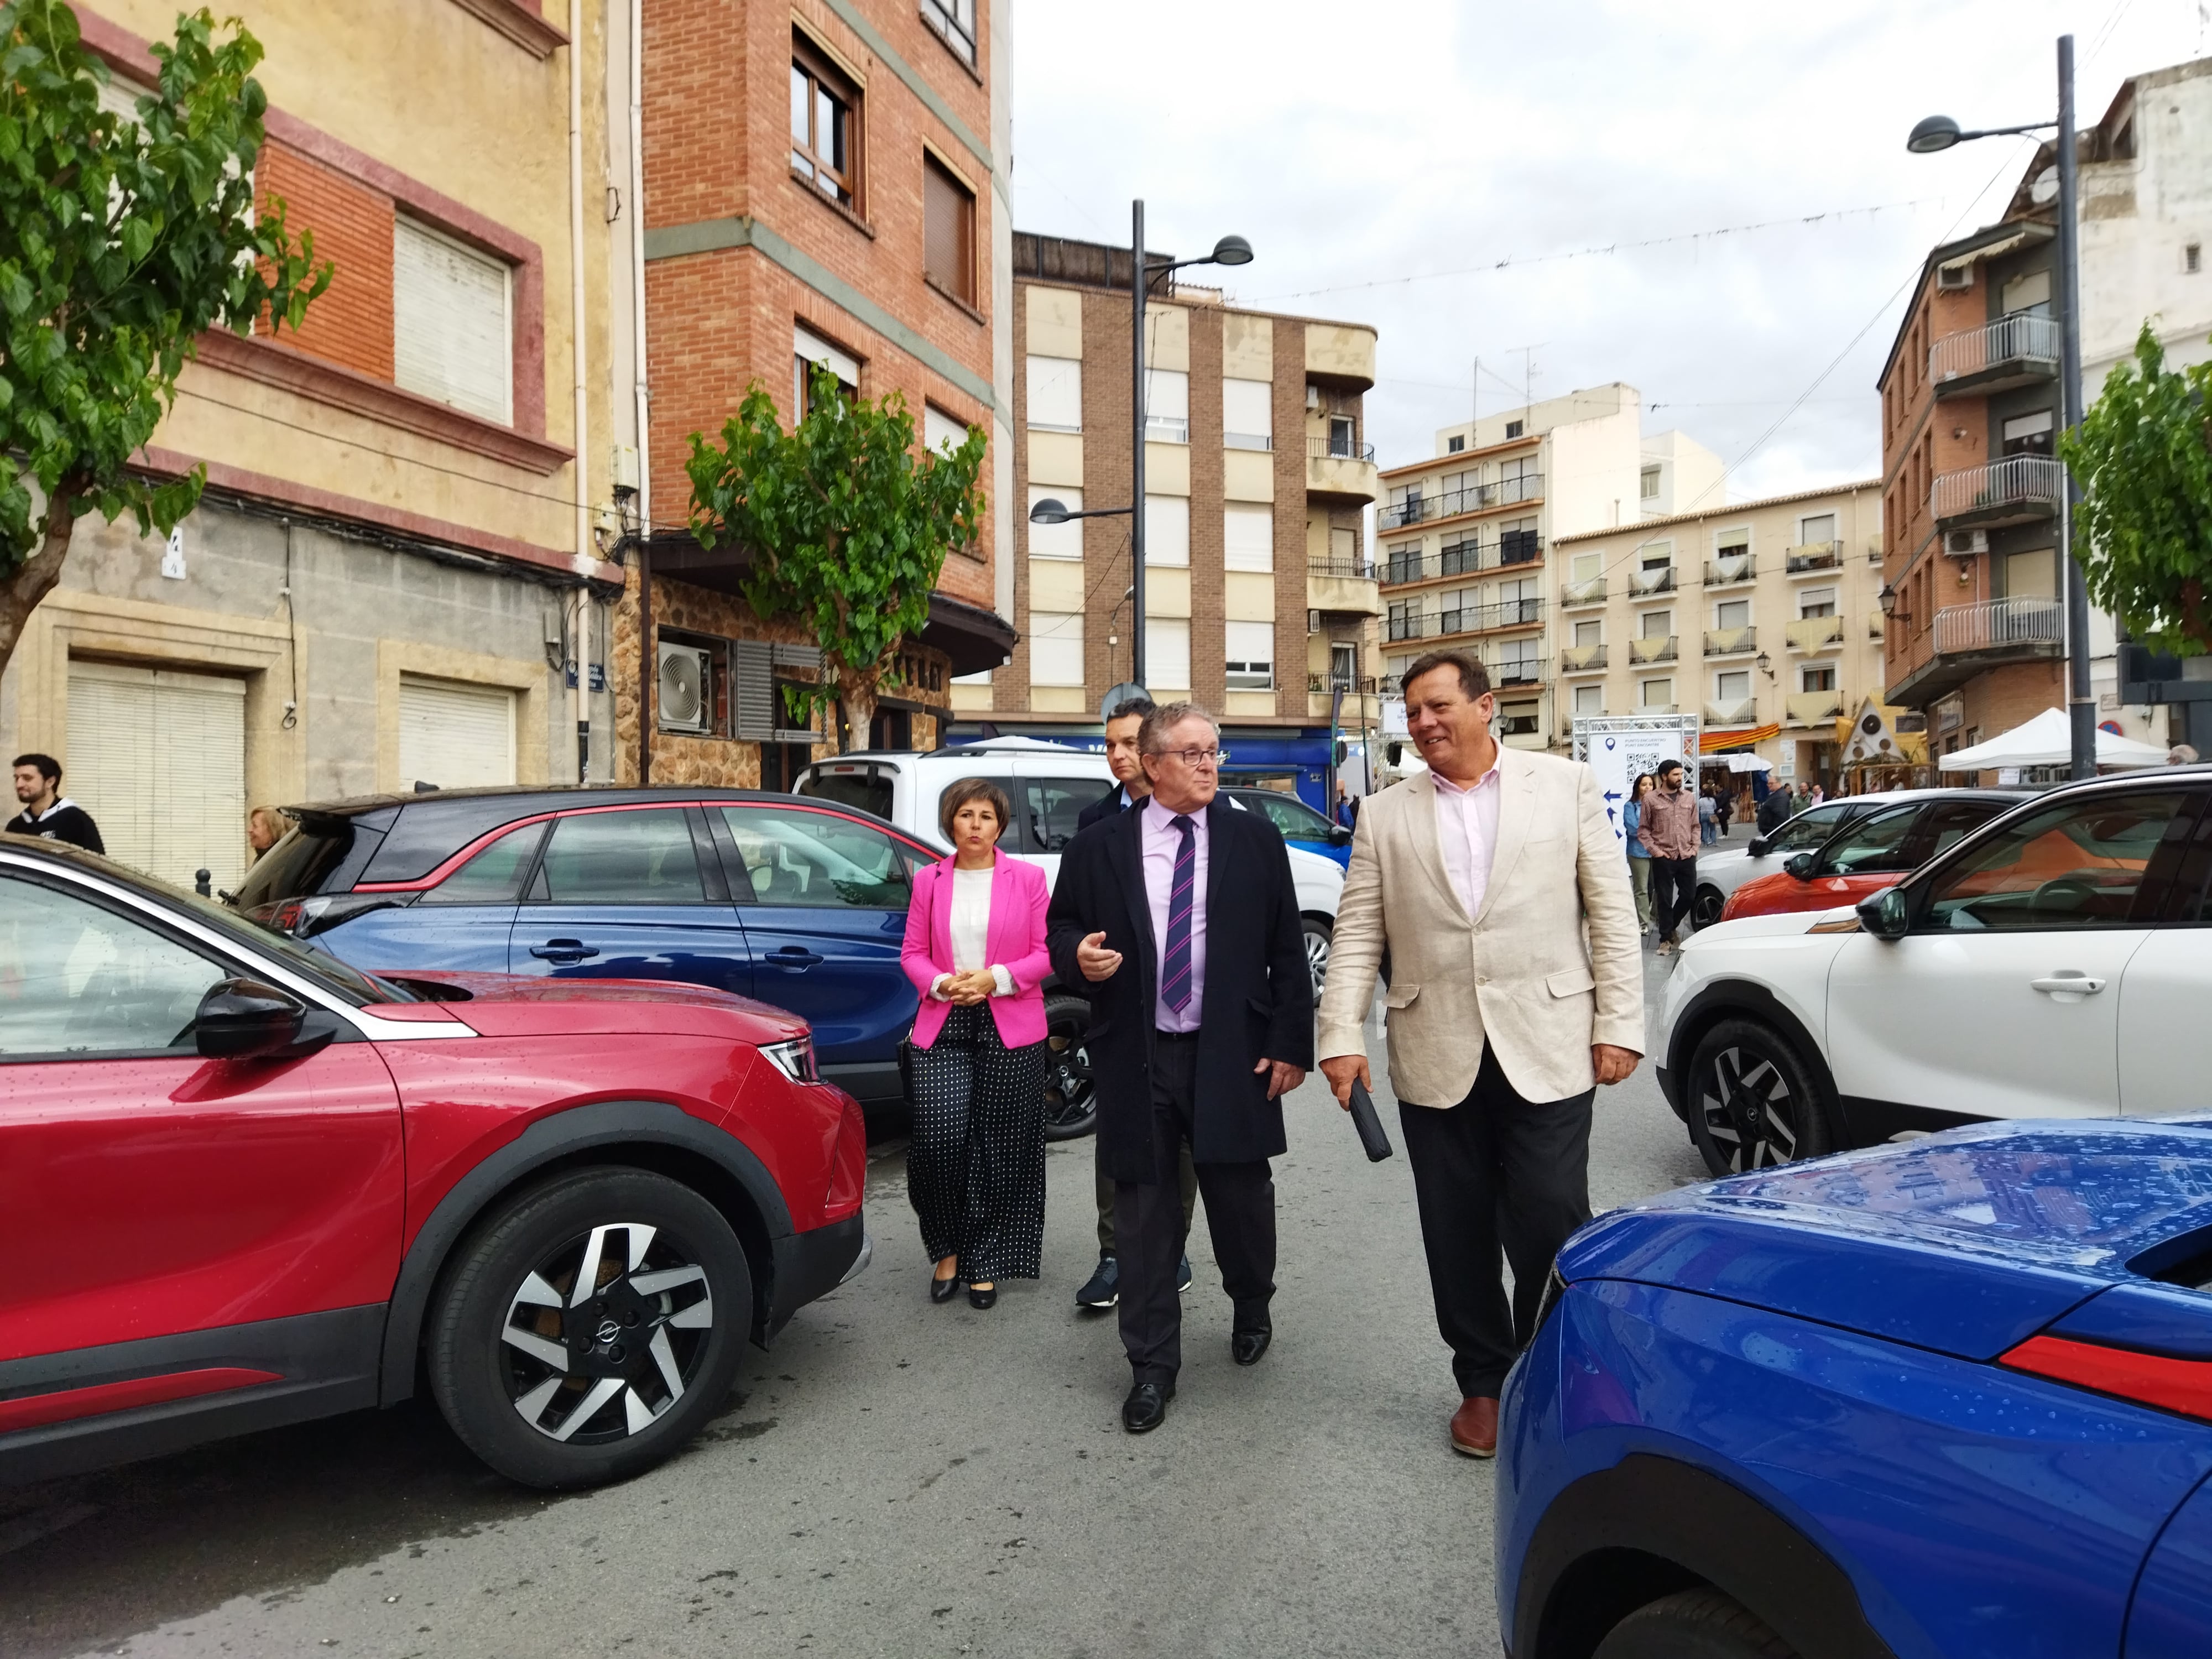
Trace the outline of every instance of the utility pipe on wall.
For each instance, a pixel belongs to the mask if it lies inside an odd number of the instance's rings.
[[[589,445],[587,406],[583,160],[583,0],[569,0],[568,20],[571,301],[575,556],[579,574],[586,574],[597,557],[592,535],[587,456]],[[589,781],[589,596],[587,588],[580,595],[575,642],[574,706],[578,745],[578,783]]]

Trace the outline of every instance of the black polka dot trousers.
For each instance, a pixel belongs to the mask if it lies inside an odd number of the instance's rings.
[[[971,1283],[1039,1276],[1044,1204],[1042,1091],[1046,1046],[1043,1042],[1006,1049],[988,1006],[953,1006],[934,1043],[913,1050],[913,1121],[908,1161],[909,1196],[920,1219],[922,1240],[932,1262],[957,1255],[961,1280]]]

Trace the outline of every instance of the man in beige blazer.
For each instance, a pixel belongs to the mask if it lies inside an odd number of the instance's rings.
[[[1367,799],[1356,827],[1319,1013],[1316,1055],[1340,1103],[1348,1103],[1354,1079],[1371,1087],[1363,1026],[1386,949],[1392,973],[1386,994],[1389,1062],[1416,1192],[1439,1328],[1450,1348],[1462,1401],[1449,1425],[1455,1449],[1478,1458],[1495,1453],[1498,1391],[1533,1327],[1553,1255],[1589,1214],[1586,1164],[1595,1085],[1625,1080],[1644,1049],[1639,933],[1624,854],[1606,817],[1595,775],[1581,763],[1499,745],[1490,734],[1495,704],[1484,666],[1468,653],[1446,650],[1418,658],[1402,678],[1410,734],[1430,770]],[[1510,1309],[1500,1274],[1500,1245],[1516,1280]]]

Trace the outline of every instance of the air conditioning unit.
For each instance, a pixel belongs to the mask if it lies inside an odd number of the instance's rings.
[[[670,732],[706,732],[710,724],[711,653],[689,645],[662,642],[659,647],[657,712],[659,728]]]
[[[1956,557],[1966,557],[1986,554],[1988,550],[1987,532],[1982,530],[1965,530],[1945,532],[1944,550],[1947,555]]]
[[[1937,287],[1940,291],[1951,292],[1960,291],[1971,289],[1973,283],[1973,266],[1970,264],[1939,266],[1937,275]]]

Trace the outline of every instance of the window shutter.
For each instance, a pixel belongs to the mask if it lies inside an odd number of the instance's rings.
[[[926,447],[932,451],[945,453],[956,449],[967,441],[970,430],[967,423],[945,412],[933,404],[925,404],[924,433]]]
[[[1030,684],[1034,686],[1081,686],[1085,684],[1082,614],[1031,611],[1030,620]]]
[[[1148,618],[1146,623],[1147,687],[1188,692],[1191,685],[1190,659],[1190,626],[1188,619]]]
[[[1224,548],[1225,569],[1256,572],[1273,571],[1273,508],[1253,506],[1231,505],[1224,508]]]
[[[1026,358],[1026,399],[1025,422],[1028,427],[1076,432],[1082,429],[1080,360],[1032,355]]]
[[[1030,557],[1079,560],[1083,556],[1083,520],[1070,520],[1058,525],[1026,524]],[[1033,508],[1040,500],[1057,499],[1072,512],[1083,510],[1083,491],[1064,486],[1031,484],[1029,488],[1030,506]]]
[[[1145,561],[1147,566],[1188,567],[1189,562],[1189,501],[1183,497],[1146,495],[1145,505],[1146,544]]]
[[[95,663],[72,663],[69,670],[69,746],[63,793],[94,817],[110,858],[185,888],[192,887],[197,869],[207,868],[217,890],[236,889],[245,869],[244,683],[228,678]]]
[[[404,791],[420,781],[444,788],[516,783],[515,743],[516,693],[506,689],[402,676],[399,690],[399,785]]]
[[[974,284],[969,225],[974,205],[970,195],[934,157],[924,156],[925,253],[927,274],[938,286],[965,302],[974,303]]]
[[[1272,386],[1269,381],[1244,379],[1225,378],[1223,382],[1223,428],[1228,447],[1268,447],[1272,439]],[[1238,439],[1269,441],[1237,443]]]
[[[395,380],[402,387],[503,424],[512,421],[512,349],[508,266],[401,217],[394,222],[394,292]]]

